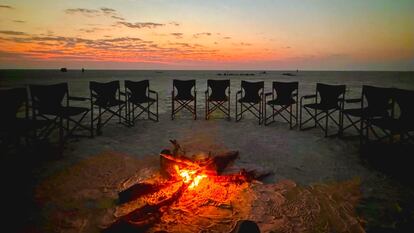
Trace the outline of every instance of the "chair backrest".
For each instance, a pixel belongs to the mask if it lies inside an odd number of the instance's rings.
[[[332,85],[320,83],[317,83],[316,90],[320,97],[320,104],[328,108],[331,108],[338,107],[338,103],[342,95],[342,97],[344,97],[346,89],[346,85]]]
[[[120,82],[118,81],[113,81],[105,83],[98,82],[94,81],[91,81],[89,87],[90,85],[90,88],[91,94],[95,94],[96,102],[100,104],[101,105],[105,105],[114,101],[117,99],[116,95],[119,90],[120,86]]]
[[[387,111],[391,108],[391,104],[393,92],[392,88],[376,87],[375,86],[363,85],[362,90],[362,97],[366,99],[368,105],[367,105],[371,110],[379,115],[385,115],[383,116],[389,115]]]
[[[9,123],[17,118],[17,112],[18,114],[20,108],[27,104],[27,90],[24,88],[15,88],[11,89],[0,89],[0,105],[1,109],[0,118],[0,124],[5,125],[9,124]]]
[[[149,84],[149,80],[137,81],[132,81],[126,80],[124,84],[126,89],[129,90],[130,96],[131,99],[138,100],[147,99],[148,97]]]
[[[399,105],[400,110],[400,114],[399,118],[400,120],[409,121],[413,121],[414,119],[414,92],[413,90],[395,89],[394,90],[394,97],[395,103]]]
[[[297,91],[299,86],[299,83],[297,82],[278,82],[276,81],[272,83],[273,89],[276,93],[277,95],[277,99],[283,101],[287,101],[292,100],[292,96],[293,92]]]
[[[209,97],[210,100],[217,101],[223,101],[227,99],[226,91],[229,87],[230,89],[230,80],[213,80],[209,79],[208,81],[207,79],[207,88],[209,88],[211,89],[211,93]]]
[[[176,88],[177,90],[177,94],[175,97],[176,99],[183,100],[190,100],[194,99],[194,97],[191,91],[194,87],[194,91],[197,91],[195,90],[196,86],[196,81],[194,80],[178,80],[174,79],[173,82],[173,88]]]
[[[244,98],[246,102],[257,102],[262,100],[262,98],[260,95],[260,91],[264,92],[264,81],[252,82],[245,81],[241,81],[241,87],[244,91],[244,94],[243,98]]]
[[[62,102],[65,96],[68,92],[68,83],[58,83],[60,84],[44,85],[31,85],[29,86],[31,97],[33,108],[41,112],[47,112],[54,111],[58,109],[62,106]]]

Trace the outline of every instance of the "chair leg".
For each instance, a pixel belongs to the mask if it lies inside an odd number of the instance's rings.
[[[131,125],[129,113],[129,106],[130,108],[129,103],[127,100],[125,108],[125,116],[126,120],[125,120],[127,125]]]
[[[325,137],[329,136],[328,135],[328,121],[329,117],[328,116],[329,112],[327,111],[326,110],[325,123]]]
[[[94,117],[93,119],[94,115],[93,113],[94,111],[93,104],[91,104],[91,111],[90,116],[91,114],[90,129],[90,133],[92,139],[94,136]]]
[[[343,116],[342,111],[343,113],[342,109],[341,109],[338,114],[339,114],[339,130],[338,135],[341,136],[342,136],[343,130],[342,131],[343,127]]]
[[[205,95],[205,120],[208,120],[208,102],[207,98],[208,98],[206,93]]]
[[[299,130],[302,130],[302,107],[303,109],[302,104],[302,100],[300,104],[299,120]]]
[[[158,123],[159,119],[159,112],[158,101],[158,97],[157,95],[156,106],[156,120]]]
[[[174,107],[174,104],[175,102],[173,98],[172,101],[172,105],[171,116],[171,120],[174,120],[174,109],[175,111]]]
[[[263,116],[262,117],[263,113],[263,101],[260,101],[259,104],[259,125],[261,125]]]
[[[98,115],[99,113],[98,117],[97,130],[97,134],[100,135],[102,134],[101,128],[102,118],[102,111],[100,105],[98,109]]]
[[[118,114],[118,120],[120,121],[118,121],[120,125],[121,121],[121,106],[119,103],[117,112]]]
[[[290,120],[289,119],[290,129],[292,129],[292,112],[293,114],[292,110],[292,106],[291,104],[289,108],[290,108],[289,116],[291,117],[289,118]]]
[[[228,114],[227,114],[229,122],[231,119],[230,113],[231,111],[230,96],[230,94],[229,92],[228,105]]]
[[[148,101],[147,106],[147,116],[149,120],[150,118],[150,104]]]
[[[299,116],[298,111],[298,103],[296,103],[295,106],[295,114],[294,112],[295,116],[294,114],[295,118],[295,127],[299,126],[298,125],[298,114]]]
[[[59,120],[59,149],[61,153],[63,150],[63,142],[64,134],[63,129],[64,131],[63,126],[63,119],[60,115]]]
[[[238,119],[238,115],[237,117],[238,113],[238,106],[237,99],[236,97],[236,101],[235,104],[236,104],[235,108],[236,106],[235,111],[235,120],[237,123]]]
[[[194,103],[194,120],[198,119],[197,118],[197,113],[196,102],[197,102],[195,98]]]

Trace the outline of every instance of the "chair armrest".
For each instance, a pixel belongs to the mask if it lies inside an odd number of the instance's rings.
[[[300,98],[306,99],[315,98],[318,96],[315,94],[311,95],[305,95]]]
[[[150,93],[155,94],[157,100],[158,98],[158,93],[155,91],[149,89],[148,92],[149,90],[149,94],[152,94]]]
[[[79,101],[83,101],[90,100],[90,98],[84,97],[70,96],[68,96],[68,100]]]
[[[266,95],[264,96],[268,96],[273,94],[273,92],[269,92],[264,94]]]
[[[240,90],[236,92],[236,95],[239,94],[243,93],[242,92],[242,90]]]
[[[345,102],[348,103],[358,103],[362,101],[362,99],[360,98],[356,99],[345,99]]]

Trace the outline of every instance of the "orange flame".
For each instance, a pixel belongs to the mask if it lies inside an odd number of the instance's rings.
[[[180,170],[177,164],[174,167],[177,173],[182,179],[184,183],[189,184],[188,188],[191,189],[192,189],[198,186],[201,181],[202,180],[207,177],[205,174],[194,175],[198,172],[195,170],[190,170],[184,169]]]

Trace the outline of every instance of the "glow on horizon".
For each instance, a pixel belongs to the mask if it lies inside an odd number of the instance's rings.
[[[38,0],[0,1],[0,68],[55,68],[59,67],[97,69],[262,69],[270,70],[279,69],[324,70],[414,70],[414,1],[410,0],[393,1],[389,0],[348,0],[301,0],[285,1],[263,0],[208,0],[122,0],[58,1]]]

